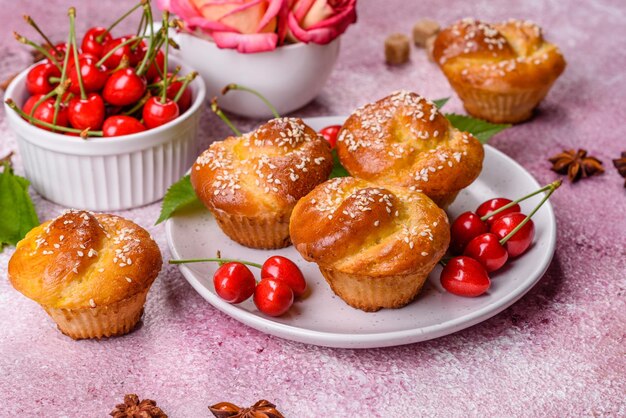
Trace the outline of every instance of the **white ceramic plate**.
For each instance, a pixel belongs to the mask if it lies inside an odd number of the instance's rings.
[[[455,296],[444,291],[439,282],[440,266],[432,272],[422,292],[412,303],[401,309],[386,309],[371,314],[350,307],[332,292],[315,264],[306,262],[293,247],[272,251],[249,249],[236,243],[223,234],[210,214],[204,209],[191,210],[171,218],[166,225],[167,238],[172,255],[175,259],[214,257],[218,249],[223,257],[244,259],[261,263],[270,255],[280,254],[296,262],[303,271],[311,291],[305,299],[296,302],[287,314],[278,318],[268,317],[258,311],[251,300],[238,305],[228,304],[216,295],[212,283],[212,276],[217,267],[216,263],[189,264],[180,266],[182,273],[192,286],[210,303],[221,311],[247,325],[264,332],[287,339],[322,346],[352,348],[368,348],[408,344],[444,336],[474,325],[497,314],[521,298],[544,274],[553,256],[556,239],[556,224],[552,207],[548,201],[533,217],[536,228],[534,244],[527,253],[492,276],[492,285],[488,293],[478,298],[466,298]],[[448,211],[451,220],[465,210],[474,210],[482,201],[498,196],[516,198],[540,188],[537,181],[524,169],[512,159],[490,146],[485,146],[484,168],[479,178],[460,194]],[[327,125],[342,124],[345,117],[321,117],[304,120],[317,131]],[[521,204],[523,210],[527,214],[542,197],[536,196]]]

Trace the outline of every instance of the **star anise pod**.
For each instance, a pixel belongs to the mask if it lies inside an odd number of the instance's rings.
[[[586,150],[580,149],[578,151],[572,150],[566,150],[548,159],[553,165],[551,169],[556,172],[562,174],[567,174],[570,181],[573,183],[583,178],[604,173],[604,168],[601,161],[595,157],[588,156]]]
[[[625,151],[621,153],[621,158],[616,159],[612,160],[615,167],[618,171],[618,172],[622,177],[626,178],[626,151]],[[624,186],[626,189],[626,182],[625,180]]]
[[[248,408],[243,408],[228,402],[223,402],[210,406],[209,409],[216,418],[284,418],[284,416],[277,410],[275,405],[266,400],[260,400],[252,406]]]
[[[124,403],[116,405],[115,409],[109,413],[114,418],[167,418],[167,416],[161,409],[157,407],[155,401],[147,399],[140,401],[138,396],[135,394],[128,394],[124,396]]]

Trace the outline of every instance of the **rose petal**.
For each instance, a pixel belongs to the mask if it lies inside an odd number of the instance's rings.
[[[276,33],[241,34],[234,32],[214,32],[212,35],[218,47],[223,48],[237,49],[238,52],[245,53],[250,53],[271,51],[275,49],[277,45],[277,41],[278,37]]]
[[[321,44],[326,44],[330,42],[338,36],[345,32],[348,26],[356,21],[357,17],[355,8],[356,0],[349,0],[345,5],[341,7],[338,13],[326,19],[316,23],[306,29],[303,28],[293,11],[289,13],[288,20],[288,27],[292,35],[298,40],[307,43],[311,42]]]

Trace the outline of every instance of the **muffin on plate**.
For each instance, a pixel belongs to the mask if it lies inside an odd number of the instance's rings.
[[[533,111],[544,98],[555,81],[565,69],[566,63],[558,47],[544,40],[541,28],[532,22],[511,19],[502,23],[490,24],[467,18],[441,31],[434,42],[433,56],[454,89],[462,100],[467,111],[474,116],[496,123],[518,123],[530,118]]]
[[[9,278],[15,289],[41,305],[57,324],[60,331],[74,339],[99,338],[125,334],[132,330],[141,317],[148,290],[161,269],[162,261],[160,250],[147,231],[130,221],[118,216],[106,214],[95,214],[86,211],[70,210],[57,218],[32,229],[17,245],[16,250],[8,264]]]
[[[253,132],[213,143],[197,160],[191,170],[191,182],[198,197],[214,216],[222,231],[236,242],[248,247],[264,249],[277,249],[290,245],[289,234],[289,221],[293,208],[298,200],[309,192],[317,185],[328,179],[333,163],[328,142],[299,118],[278,118],[269,121]]]
[[[349,305],[365,311],[376,311],[382,308],[399,308],[409,303],[419,292],[431,271],[447,250],[450,238],[448,219],[444,211],[424,194],[402,187],[390,185],[378,185],[364,180],[351,177],[344,177],[330,180],[318,186],[296,204],[291,218],[290,229],[292,242],[304,259],[317,263],[321,272],[334,292]]]
[[[472,183],[481,172],[484,153],[481,143],[470,134],[454,128],[433,103],[415,93],[399,91],[374,103],[369,103],[353,112],[344,124],[338,136],[337,150],[340,161],[352,176],[379,183],[402,186],[425,193],[443,209],[452,203],[459,191]]]

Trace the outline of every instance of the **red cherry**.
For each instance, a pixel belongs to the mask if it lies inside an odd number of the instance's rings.
[[[145,92],[146,88],[146,79],[136,74],[135,69],[131,68],[125,69],[121,69],[115,72],[109,77],[104,86],[102,93],[104,100],[113,105],[118,106],[125,106],[133,104],[141,98]]]
[[[248,299],[255,291],[256,282],[252,273],[248,267],[241,263],[237,262],[229,262],[219,267],[213,277],[213,281],[216,293],[223,299],[229,303],[235,304],[240,303]]]
[[[80,69],[84,88],[86,93],[95,92],[101,90],[105,84],[108,78],[108,74],[106,72],[106,67],[103,66],[97,67],[97,59],[90,55],[79,58]],[[75,94],[80,94],[80,87],[77,74],[78,72],[75,65],[69,69],[69,76],[71,83],[69,90]]]
[[[146,126],[150,129],[155,128],[176,119],[180,113],[177,103],[172,100],[166,98],[165,103],[162,103],[160,98],[156,97],[150,97],[144,105],[142,114]]]
[[[487,272],[492,272],[501,268],[506,262],[508,258],[507,250],[501,245],[497,236],[491,233],[485,233],[476,237],[469,242],[462,254],[476,260],[484,267]]]
[[[489,213],[494,211],[512,202],[511,200],[504,198],[494,198],[484,202],[477,208],[476,213],[481,219]],[[497,219],[509,213],[513,213],[522,211],[518,203],[511,207],[501,212],[496,215],[490,217],[485,221],[489,226]]]
[[[55,103],[55,99],[49,98],[44,101],[33,113],[34,118],[51,124],[54,123]],[[67,127],[69,123],[68,120],[68,112],[66,107],[60,104],[55,125]],[[52,131],[50,128],[39,125],[35,122],[35,125],[42,129]]]
[[[132,134],[145,131],[146,127],[133,117],[122,115],[115,115],[107,118],[104,122],[102,128],[104,137],[112,137]]]
[[[142,40],[137,46],[134,42],[129,44],[130,50],[130,65],[134,67],[138,65],[144,58],[148,50],[146,43]],[[130,39],[135,35],[129,35],[123,38]]]
[[[261,271],[261,277],[266,278],[272,278],[286,283],[292,290],[295,296],[298,297],[302,295],[306,290],[307,284],[301,271],[296,264],[287,258],[278,255],[268,258],[263,265]]]
[[[83,130],[88,128],[92,130],[99,130],[103,123],[105,114],[105,106],[101,96],[95,93],[90,93],[86,99],[82,100],[79,95],[71,99],[69,103],[68,110],[69,122],[74,128]]]
[[[468,297],[475,297],[483,294],[490,288],[490,280],[486,271],[479,262],[469,257],[463,256],[451,258],[442,271],[440,277],[441,284],[447,291],[456,295]]]
[[[509,257],[517,257],[523,254],[530,246],[533,240],[535,230],[533,221],[529,220],[526,224],[511,237],[505,244]],[[500,239],[504,238],[527,217],[523,213],[517,212],[500,217],[491,225],[490,232],[494,234]]]
[[[102,57],[108,54],[111,50],[115,49],[115,52],[104,61],[105,67],[111,70],[117,68],[120,64],[125,55],[130,61],[131,57],[130,43],[120,47],[119,46],[120,44],[128,40],[128,37],[122,37],[116,38],[107,41],[104,45],[102,53]]]
[[[163,52],[159,50],[156,55],[154,61],[150,65],[146,73],[146,77],[150,82],[154,82],[158,81],[157,78],[160,78],[159,74],[163,72],[164,64],[164,59],[165,57]],[[157,68],[158,65],[158,70]],[[160,73],[159,71],[160,68]]]
[[[86,32],[81,45],[81,48],[83,52],[91,54],[99,58],[103,56],[104,45],[112,39],[112,36],[108,33],[106,28],[102,27],[92,27]],[[98,41],[99,37],[101,37],[102,41]]]
[[[320,129],[320,134],[328,141],[331,147],[331,149],[336,147],[337,136],[342,126],[338,125],[332,125],[326,127],[321,130]]]
[[[177,102],[181,114],[190,108],[192,103],[192,94],[191,89],[187,87]],[[169,83],[167,89],[166,94],[168,98],[173,100],[181,89],[183,85],[183,81],[174,81]],[[157,83],[161,81],[161,77],[157,76],[153,81],[153,83]],[[168,77],[172,77],[172,74],[168,72]]]
[[[57,44],[53,47],[48,48],[48,52],[51,56],[55,58],[56,62],[62,66],[64,62],[65,57],[68,47],[67,43],[63,42]],[[73,60],[73,56],[71,54],[67,62],[71,64]],[[45,60],[48,62],[50,60]]]
[[[35,66],[27,73],[26,82],[26,87],[29,93],[33,95],[38,94],[46,94],[53,90],[58,83],[50,83],[50,77],[60,77],[61,73],[55,65],[50,63],[42,63]]]
[[[292,305],[293,304],[294,296],[292,289],[287,283],[273,278],[263,278],[256,287],[253,300],[258,309],[263,313],[270,316],[279,316],[287,312]]]
[[[466,245],[474,238],[488,231],[487,225],[482,221],[480,220],[480,216],[470,211],[463,213],[457,217],[451,226],[451,243],[450,247],[453,253],[457,254],[461,254],[465,248]]]
[[[35,94],[37,95],[30,96],[24,104],[22,108],[23,112],[29,115],[30,115],[33,108],[36,103],[43,97],[44,97],[44,94]]]

